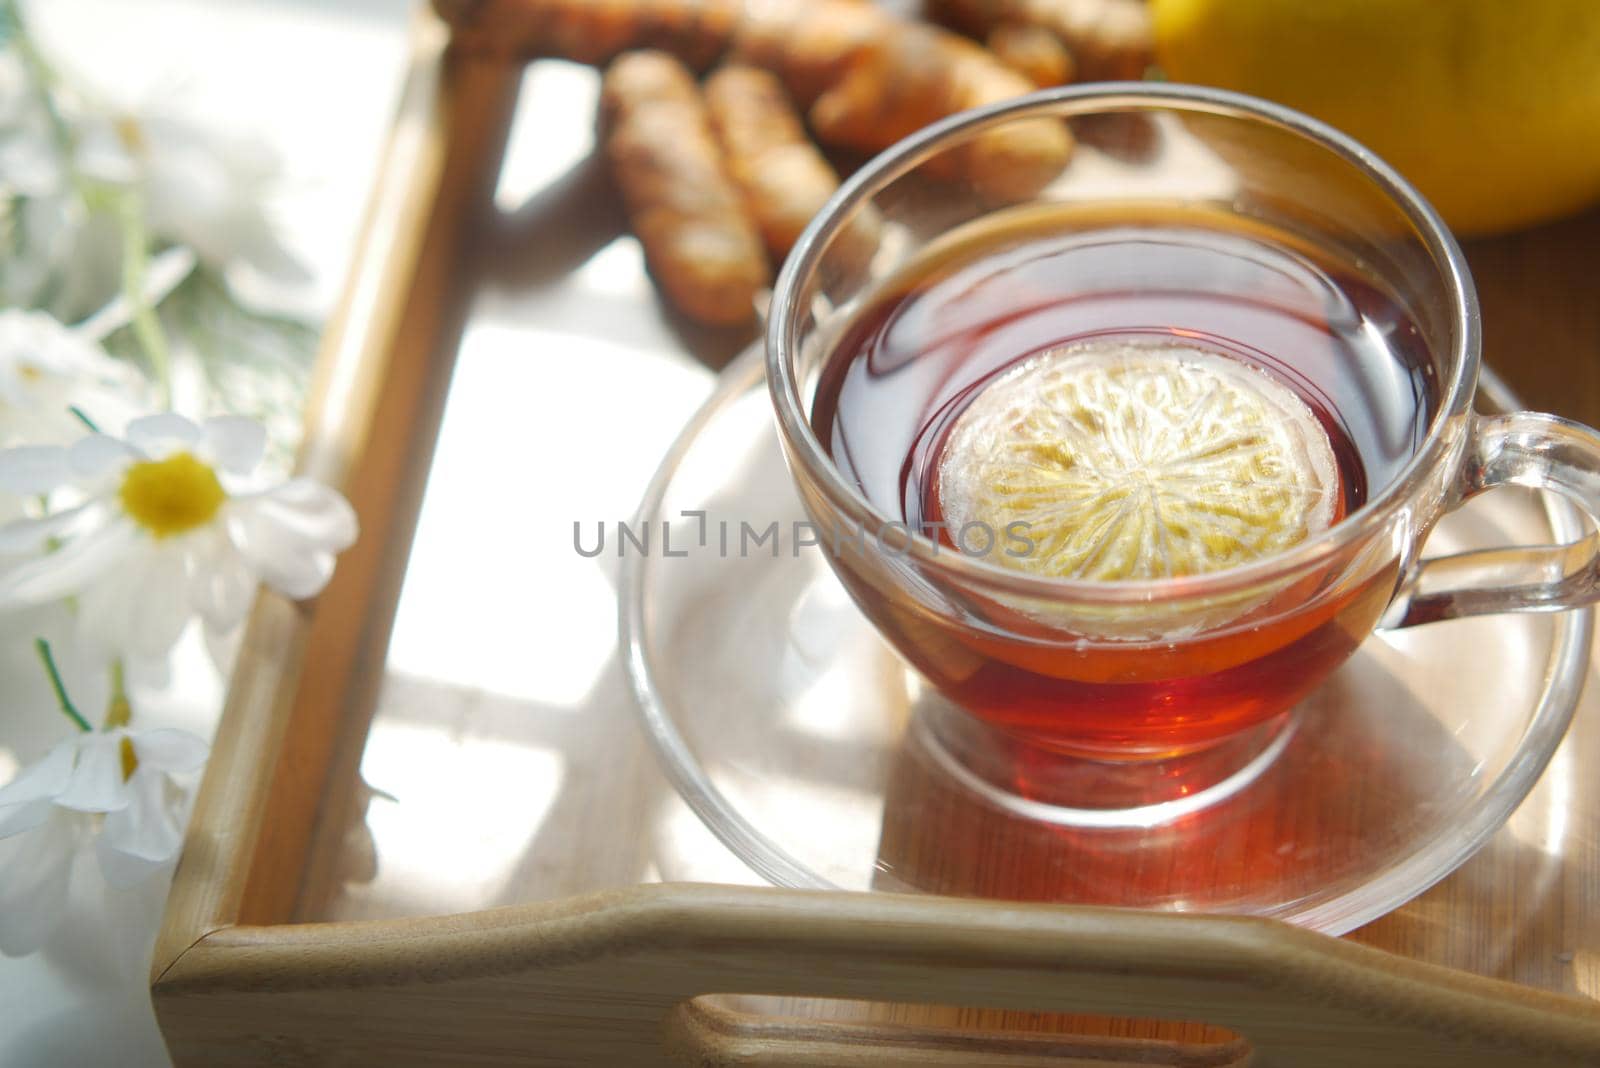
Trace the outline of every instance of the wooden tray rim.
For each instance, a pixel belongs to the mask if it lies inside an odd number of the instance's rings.
[[[971,1004],[1140,1015],[1162,1004],[1159,996],[1133,1000],[1115,977],[1141,976],[1141,991],[1167,991],[1169,1006],[1288,1045],[1282,1013],[1298,1028],[1358,1018],[1451,1041],[1469,1039],[1528,1055],[1593,1057],[1600,1051],[1600,1006],[1576,998],[1410,960],[1267,920],[824,891],[662,884],[468,914],[348,923],[279,923],[289,896],[282,847],[263,832],[285,811],[309,827],[323,791],[292,792],[323,779],[335,747],[326,728],[313,742],[309,764],[287,742],[314,721],[336,719],[352,695],[373,688],[388,617],[363,613],[373,593],[398,583],[396,548],[368,534],[318,602],[297,604],[266,591],[256,599],[157,945],[150,981],[159,1017],[183,1017],[192,999],[227,992],[273,993],[531,975],[577,964],[689,954],[716,960],[730,980],[697,988],[693,969],[672,999],[716,991],[942,1000]],[[515,57],[451,46],[448,24],[425,12],[417,21],[413,64],[340,308],[326,332],[308,411],[299,471],[346,490],[362,509],[369,532],[415,505],[418,486],[397,480],[372,499],[374,479],[405,474],[382,459],[398,440],[396,417],[422,413],[441,370],[429,347],[444,327],[424,309],[443,284],[435,267],[466,240],[499,158],[522,65]],[[1006,980],[975,990],[956,980],[963,968],[992,969]],[[853,980],[838,969],[865,952],[877,965]],[[820,961],[814,974],[774,964],[811,955]],[[274,890],[253,890],[252,873]]]

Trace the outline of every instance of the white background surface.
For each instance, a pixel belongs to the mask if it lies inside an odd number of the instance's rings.
[[[311,303],[326,311],[337,294],[399,87],[412,0],[48,0],[23,5],[45,50],[66,71],[117,105],[189,114],[220,129],[252,131],[276,147],[283,157],[287,179],[281,203],[275,206],[286,238],[314,272]],[[0,1064],[9,1068],[37,1066],[161,1066],[169,1064],[150,1010],[143,974],[117,980],[36,956],[20,960],[0,959]]]

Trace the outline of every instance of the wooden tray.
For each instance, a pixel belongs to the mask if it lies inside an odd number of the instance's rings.
[[[1266,921],[683,882],[753,882],[671,795],[638,737],[614,659],[562,703],[398,672],[390,632],[425,558],[437,562],[434,516],[461,516],[449,487],[498,485],[507,501],[538,488],[540,440],[516,419],[515,391],[564,388],[558,369],[588,358],[647,392],[676,382],[686,410],[706,376],[618,354],[683,349],[716,364],[742,339],[700,334],[656,312],[599,168],[581,157],[593,75],[560,66],[535,68],[517,109],[525,65],[492,20],[516,15],[511,2],[462,7],[455,18],[489,18],[454,47],[444,22],[419,18],[415,58],[340,313],[327,331],[301,469],[345,489],[360,513],[364,535],[314,606],[262,594],[254,609],[157,948],[151,988],[160,1025],[178,1065],[274,1064],[1275,1065],[1568,1065],[1600,1061],[1600,918],[1590,906],[1600,874],[1600,732],[1591,691],[1546,779],[1485,851],[1428,894],[1342,941]],[[1493,354],[1531,404],[1600,420],[1600,303],[1591,298],[1600,215],[1472,248]],[[560,629],[610,625],[610,603],[560,590],[507,616]],[[494,604],[498,591],[469,528],[444,570]],[[456,409],[473,392],[506,425],[496,471],[471,446],[502,425]],[[475,623],[435,610],[421,649]],[[491,211],[496,179],[505,200],[519,182],[540,192],[512,214]],[[398,807],[363,782],[394,791],[397,776],[415,803]],[[571,171],[548,183],[551,160],[576,144]],[[581,294],[562,286],[580,263],[591,284]],[[636,486],[606,498],[620,519]],[[571,517],[547,516],[566,550]],[[512,130],[526,151],[500,166]],[[558,397],[541,404],[598,404],[596,397]]]

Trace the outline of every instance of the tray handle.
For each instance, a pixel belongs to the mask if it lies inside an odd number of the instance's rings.
[[[789,1013],[759,1015],[759,1005],[730,1008],[719,998],[681,1003],[666,1016],[662,1032],[662,1050],[672,1065],[705,1068],[808,1068],[825,1065],[831,1068],[970,1068],[977,1063],[992,1068],[1075,1068],[1081,1066],[1132,1068],[1240,1068],[1255,1063],[1249,1042],[1240,1037],[1197,1043],[1171,1038],[1121,1036],[1113,1032],[1134,1030],[1125,1021],[1075,1016],[1059,1023],[1054,1031],[962,1029],[952,1022],[941,1025],[914,1025],[893,1020],[899,1005],[873,1005],[873,1015],[853,1022],[800,1017]],[[971,1011],[950,1009],[940,1016],[971,1018]],[[1190,1024],[1188,1031],[1216,1030]]]
[[[156,1005],[177,1064],[271,1064],[292,1048],[303,1063],[427,1064],[471,1050],[473,1063],[644,1066],[820,1065],[895,1068],[900,1065],[1109,1066],[1300,1068],[1528,1068],[1600,1064],[1600,1010],[1588,1002],[1408,960],[1271,921],[891,895],[669,884],[441,919],[219,929],[182,955],[155,985]],[[803,1020],[746,1014],[700,994],[827,998],[1200,1022],[1238,1032],[1249,1048],[1183,1043],[1138,1045],[833,1022],[815,1017]]]

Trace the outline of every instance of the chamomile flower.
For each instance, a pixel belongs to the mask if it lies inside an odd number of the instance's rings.
[[[31,198],[54,194],[66,185],[42,92],[32,80],[24,62],[15,48],[0,49],[0,188],[7,194]]]
[[[40,760],[22,769],[0,792],[0,951],[13,956],[31,953],[47,941],[62,919],[73,862],[81,849],[91,842],[105,880],[115,887],[136,884],[173,862],[181,846],[184,793],[174,777],[200,768],[209,753],[205,741],[187,732],[168,728],[145,730],[118,727],[107,730],[81,732],[54,747]]]
[[[259,138],[202,124],[162,108],[112,109],[25,59],[23,48],[0,46],[0,306],[40,306],[73,323],[111,300],[122,281],[121,268],[127,256],[124,206],[135,203],[141,226],[157,244],[190,248],[203,263],[221,272],[243,263],[272,278],[296,282],[305,279],[305,269],[280,238],[268,205],[282,177],[281,162],[270,146]]]
[[[74,597],[85,637],[113,653],[152,656],[167,653],[196,614],[215,632],[228,632],[243,619],[258,581],[291,598],[318,594],[331,576],[335,555],[354,540],[358,528],[353,510],[339,493],[302,477],[263,487],[253,478],[264,454],[265,435],[259,423],[241,417],[223,416],[199,424],[168,412],[133,420],[124,439],[96,433],[65,447],[24,447],[0,451],[0,490],[49,496],[49,514],[0,525],[0,552],[27,550],[27,559],[0,572],[0,610]]]
[[[31,77],[16,47],[0,48],[0,254],[0,306],[29,305],[53,298],[60,270],[73,242],[74,223],[83,213],[74,198],[42,90]]]
[[[144,380],[128,365],[111,359],[99,347],[43,312],[9,308],[0,311],[0,445],[28,442],[33,444],[70,441],[82,435],[83,425],[72,413],[72,408],[91,413],[95,419],[110,425],[120,411],[129,413],[129,402],[145,390]]]
[[[97,117],[81,127],[78,164],[85,175],[114,187],[134,187],[140,193],[149,230],[159,240],[184,245],[194,250],[202,262],[219,269],[241,262],[272,276],[298,277],[304,270],[282,243],[266,207],[281,175],[280,160],[266,143],[249,136],[214,130],[178,115],[153,111]]]

